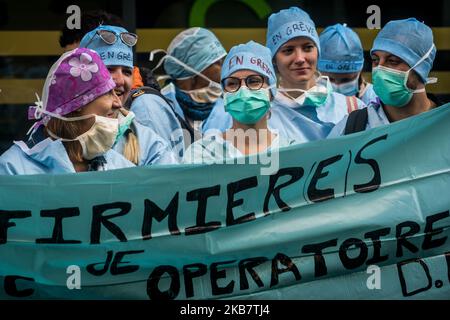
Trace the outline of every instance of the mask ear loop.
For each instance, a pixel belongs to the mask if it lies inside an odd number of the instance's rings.
[[[46,130],[49,136],[56,140],[60,140],[64,142],[72,142],[77,140],[79,139],[67,139],[59,137],[56,135],[51,131],[47,129],[48,130]]]
[[[152,69],[152,72],[161,66],[164,61],[169,58],[187,70],[202,78],[214,87],[221,89],[221,85],[220,84],[213,81],[204,75],[183,62],[167,53],[166,54],[166,55],[160,59],[160,60],[156,66]],[[165,52],[167,51],[160,49],[156,49],[158,50],[153,50],[150,54],[150,61],[153,61],[154,55],[154,53],[161,52]],[[177,80],[182,80],[191,78],[193,76],[189,76],[189,77],[180,78]]]
[[[291,92],[295,92],[308,93],[311,88],[307,90],[302,89],[298,88],[284,88],[280,87],[277,89],[281,92],[286,92],[284,93]],[[316,81],[316,85],[312,87],[312,88],[318,85],[320,78],[322,78],[326,80],[326,85],[327,91],[328,93],[328,88],[330,85],[330,81],[328,76],[323,76],[320,74],[319,74]],[[290,97],[289,94],[288,96]]]
[[[92,126],[85,132],[77,137],[73,139],[68,139],[59,137],[49,130],[47,129],[48,134],[54,139],[58,139],[65,142],[77,141],[81,138],[80,137],[85,135],[89,132],[94,128],[98,118],[106,118],[104,117],[93,114],[82,116],[69,118],[65,117],[49,112],[45,111],[46,114],[50,114],[54,116],[54,117],[64,121],[75,121],[84,120],[95,116],[96,120]],[[118,123],[119,119],[110,119],[117,121],[117,125]],[[129,116],[134,116],[134,113],[130,113]]]
[[[307,90],[296,88],[288,88],[278,87],[278,90],[281,92],[296,92],[307,93],[311,88]],[[322,78],[327,80],[327,88],[329,85],[330,81],[328,76],[323,76],[319,71],[315,71],[317,72],[314,74],[316,84],[314,85],[317,86],[317,82]],[[290,97],[289,94],[288,96]]]
[[[155,53],[157,53],[161,52],[166,54],[165,56],[160,59],[158,63],[152,70],[152,72],[159,68],[164,61],[166,56],[167,56],[167,52],[165,50],[161,49],[151,50],[149,57],[149,61],[153,62]]]
[[[407,71],[407,73],[409,76],[409,72],[419,65],[420,64],[427,59],[432,52],[435,47],[434,42],[432,45],[425,55],[412,67]],[[421,89],[415,90],[410,90],[407,85],[408,76],[404,80],[404,87],[411,91],[409,92],[416,93],[425,92],[425,87]],[[425,85],[428,84],[432,84],[437,83],[438,79],[437,77],[430,77],[432,78],[427,78]]]
[[[88,119],[92,117],[97,116],[92,114],[76,117],[70,117],[72,118],[65,117],[55,113],[51,112],[48,111],[43,108],[43,103],[40,99],[37,93],[36,94],[37,100],[35,103],[36,109],[34,115],[35,119],[41,119],[43,113],[44,114],[53,118],[57,118],[61,120],[70,122],[74,121],[78,121]],[[27,135],[34,129],[35,129],[36,124],[40,123],[41,122],[37,122],[28,130]]]
[[[43,103],[37,93],[35,93],[37,99],[34,106],[30,106],[35,108],[34,114],[34,118],[38,120],[41,119],[44,108],[43,107]],[[34,133],[38,126],[39,123],[40,125],[40,121],[39,121],[35,123],[34,123],[27,132],[26,135],[27,137],[30,133]]]
[[[278,87],[277,90],[282,93],[290,99],[294,101],[295,101],[304,95],[307,91],[302,89],[288,88],[286,88]],[[295,98],[288,93],[290,92],[300,92],[301,94],[296,98]]]

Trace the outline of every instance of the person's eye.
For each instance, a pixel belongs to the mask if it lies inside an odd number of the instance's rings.
[[[257,77],[250,77],[248,81],[251,84],[257,84],[261,83],[261,79]]]
[[[310,52],[314,49],[314,45],[307,45],[302,49],[306,52]]]
[[[396,59],[391,59],[393,58],[389,59],[388,58],[388,63],[391,65],[396,65],[400,64],[400,61]]]
[[[236,80],[231,80],[231,79],[225,82],[225,88],[229,89],[233,89],[238,87],[239,86],[239,82]]]
[[[289,47],[285,47],[287,48],[283,48],[281,51],[283,54],[288,55],[292,53],[293,52],[293,48]]]

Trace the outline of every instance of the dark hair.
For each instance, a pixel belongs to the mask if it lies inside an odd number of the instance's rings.
[[[151,87],[159,91],[161,90],[161,89],[151,69],[144,67],[139,67],[139,69],[142,79],[144,86]]]
[[[81,28],[72,30],[68,29],[65,24],[63,28],[59,39],[59,43],[62,48],[67,46],[76,42],[80,42],[84,35],[92,30],[96,28],[100,25],[110,25],[114,26],[125,27],[120,17],[102,10],[94,10],[85,12],[81,16]]]

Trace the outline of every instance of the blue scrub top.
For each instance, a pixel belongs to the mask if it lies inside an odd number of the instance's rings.
[[[24,141],[16,141],[13,146],[0,156],[0,175],[56,174],[69,173],[76,173],[75,169],[71,161],[61,140],[54,140],[47,138],[29,148]],[[100,170],[110,170],[130,167],[134,167],[134,164],[127,160],[120,154],[113,150],[109,150],[104,155],[106,162]]]
[[[176,114],[182,119],[187,120],[182,109],[177,100],[175,87],[174,83],[170,83],[161,90],[161,94],[172,103],[172,107],[168,105],[166,101],[157,95],[151,94],[144,94],[133,100],[130,110],[134,112],[136,116],[136,120],[145,126],[150,128],[160,136],[172,149],[180,162],[183,157],[185,149],[185,141],[181,124],[177,118]],[[198,129],[203,134],[206,129],[211,127],[208,118],[199,125],[199,129],[194,126],[194,129]],[[218,99],[214,105],[213,110],[217,108],[223,107],[223,99]]]
[[[316,107],[316,106],[301,105],[283,94],[278,92],[271,104],[270,115],[268,125],[272,130],[277,131],[282,135],[299,143],[318,140],[326,138],[336,123],[337,123],[348,114],[347,103],[347,98],[343,95],[338,93],[332,92],[323,106]],[[215,107],[212,111],[208,119],[207,126],[204,127],[205,131],[213,129],[224,132],[232,126],[232,117],[225,111],[224,107]],[[357,99],[357,104],[358,110],[366,106],[361,100]]]
[[[168,105],[166,101],[157,95],[153,94],[143,94],[133,100],[130,110],[135,113],[135,120],[141,124],[153,130],[173,151],[180,161],[182,159],[184,151],[184,140],[182,127],[175,114],[171,106]]]
[[[359,93],[359,98],[362,102],[368,106],[372,101],[375,101],[378,96],[376,94],[373,89],[373,85],[371,83],[367,83],[365,89],[364,87],[364,91]],[[361,94],[362,92],[362,96]]]
[[[166,141],[165,141],[155,132],[150,128],[145,126],[134,120],[130,128],[137,137],[140,150],[139,166],[153,165],[158,164],[174,164],[179,163],[178,158],[173,152]],[[112,148],[122,155],[126,141],[126,137],[124,134]]]
[[[390,123],[386,115],[379,99],[377,98],[369,104],[367,108],[368,116],[367,122],[365,130],[389,124]],[[347,122],[348,116],[347,116],[337,124],[332,130],[328,136],[328,138],[333,138],[338,137],[344,135],[345,127]]]

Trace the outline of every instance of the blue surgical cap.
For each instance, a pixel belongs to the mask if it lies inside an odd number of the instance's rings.
[[[423,82],[426,83],[429,73],[432,68],[434,59],[436,54],[436,48],[433,42],[433,34],[431,28],[414,18],[410,18],[402,20],[396,20],[388,22],[380,31],[374,41],[373,47],[371,50],[371,55],[375,51],[385,51],[398,57],[405,61],[411,68],[433,47],[430,55],[414,69],[419,75]]]
[[[274,97],[276,94],[276,77],[272,61],[271,51],[266,47],[253,41],[249,41],[248,43],[235,46],[232,48],[226,57],[222,67],[221,76],[221,81],[239,70],[249,70],[254,71],[268,78],[269,85],[272,86],[271,91]]]
[[[319,54],[320,56],[320,41],[314,23],[306,12],[297,7],[290,7],[292,8],[282,10],[269,16],[268,23],[266,45],[270,50],[273,58],[278,50],[283,44],[292,39],[298,37],[307,37],[313,41],[318,49]]]
[[[199,72],[201,72],[214,63],[226,55],[226,51],[215,35],[210,31],[203,28],[196,27],[185,30],[177,35],[170,44],[167,50],[167,54],[179,60],[193,69]],[[187,70],[182,66],[169,57],[164,62],[164,68],[167,74],[171,76],[174,79],[183,79],[191,77],[195,75],[191,71]]]
[[[120,34],[128,31],[121,27],[116,26],[102,25],[86,34],[82,39],[80,43],[80,48],[88,48],[97,52],[106,66],[123,66],[133,68],[133,53],[132,48],[124,43],[120,38]],[[106,30],[116,33],[117,41],[111,45],[103,41],[97,33],[98,30]]]
[[[364,63],[364,54],[361,42],[357,34],[351,29],[345,25],[338,24],[327,27],[320,35],[321,56],[318,61],[318,70],[322,72],[339,73],[352,73],[359,72],[362,70]]]

